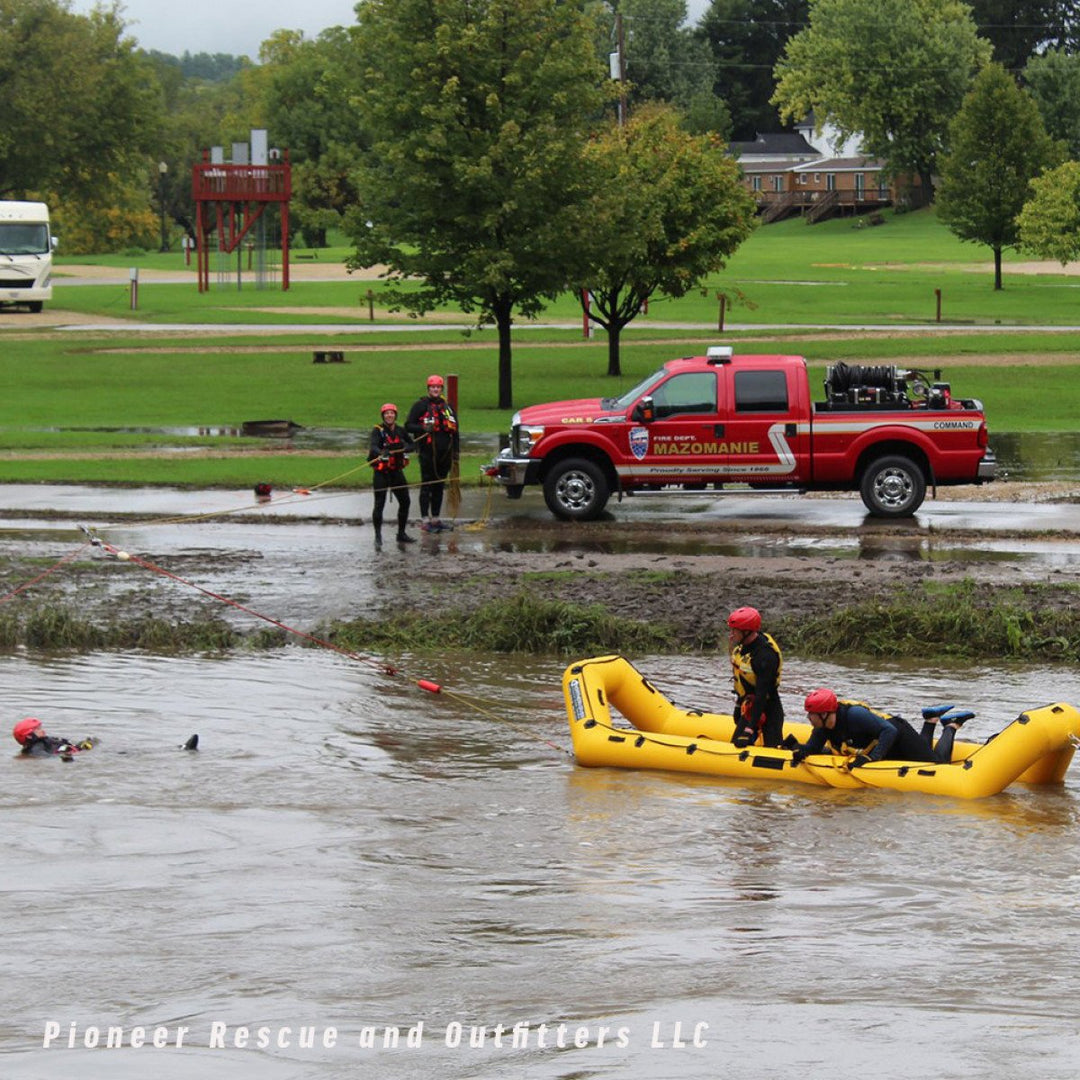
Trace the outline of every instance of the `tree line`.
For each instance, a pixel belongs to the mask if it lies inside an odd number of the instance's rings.
[[[67,252],[156,247],[159,218],[171,243],[191,224],[190,167],[208,146],[246,141],[252,128],[267,128],[273,145],[289,149],[294,179],[293,218],[305,244],[320,246],[331,229],[344,229],[354,246],[352,265],[386,264],[400,308],[420,313],[449,300],[499,327],[499,405],[511,404],[510,327],[568,289],[589,290],[589,315],[609,332],[609,372],[617,375],[619,333],[654,294],[678,297],[720,267],[754,227],[754,208],[726,145],[812,116],[854,136],[927,201],[937,192],[939,212],[959,236],[1001,250],[1022,243],[1051,258],[1076,257],[1079,249],[1080,31],[1076,0],[714,0],[693,27],[684,0],[361,0],[354,25],[330,28],[314,38],[280,29],[263,42],[257,62],[222,55],[176,56],[141,50],[127,33],[119,3],[76,16],[66,0],[0,0],[0,81],[6,100],[0,119],[0,197],[43,197],[52,203]]]

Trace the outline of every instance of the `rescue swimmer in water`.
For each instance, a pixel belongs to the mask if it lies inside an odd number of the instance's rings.
[[[779,685],[782,669],[782,653],[772,636],[762,630],[762,617],[756,608],[741,607],[731,612],[728,618],[730,656],[736,702],[734,717],[736,727],[732,742],[737,747],[745,747],[757,742],[759,735],[765,747],[780,747],[783,743],[784,710],[779,694]]]
[[[77,742],[62,737],[48,736],[41,721],[34,717],[28,717],[16,723],[13,729],[13,737],[21,747],[21,756],[58,756],[69,761],[74,754],[91,749],[95,742],[89,737]]]
[[[33,717],[28,717],[15,723],[12,734],[15,740],[21,747],[20,756],[56,756],[65,761],[72,761],[75,754],[87,751],[97,745],[98,740],[88,737],[76,742],[62,737],[48,735],[40,719]],[[193,751],[198,749],[199,735],[194,733],[180,748],[184,750]]]

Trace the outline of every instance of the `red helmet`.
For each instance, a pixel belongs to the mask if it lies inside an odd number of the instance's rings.
[[[809,713],[830,713],[836,711],[838,704],[837,696],[834,691],[826,688],[819,688],[811,691],[806,697],[804,704],[805,711]]]
[[[38,718],[28,717],[16,723],[13,729],[13,736],[20,745],[25,745],[27,741],[33,733],[43,727],[41,722]]]
[[[380,415],[384,414],[388,411],[393,411],[396,415],[398,412],[398,407],[393,403],[388,402],[382,405],[380,409]]]
[[[761,614],[753,607],[742,607],[730,612],[727,625],[731,629],[746,631],[759,631],[762,624]]]
[[[444,380],[442,376],[435,374],[429,376],[426,384],[429,389],[433,387],[443,388],[444,384]]]

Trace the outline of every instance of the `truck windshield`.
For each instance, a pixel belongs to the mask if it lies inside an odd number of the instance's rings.
[[[43,255],[49,252],[48,229],[45,224],[25,223],[0,223],[0,255]]]
[[[606,398],[601,400],[601,407],[606,411],[614,411],[628,408],[649,388],[665,375],[665,370],[661,370],[653,373],[630,390],[617,398]]]

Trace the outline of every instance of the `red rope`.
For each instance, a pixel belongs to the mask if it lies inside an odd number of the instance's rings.
[[[358,654],[298,629],[246,606],[228,597],[200,586],[162,567],[133,555],[125,553],[102,541],[101,546],[109,553],[190,587],[203,594],[312,643],[336,652],[350,659],[370,664],[378,668],[386,674],[392,676],[399,674],[398,669],[388,663]]]
[[[62,566],[71,561],[82,552],[85,547],[89,545],[89,540],[60,559],[55,564],[32,579],[24,583],[0,598],[0,603],[5,603],[12,599],[35,584],[39,582]]]

